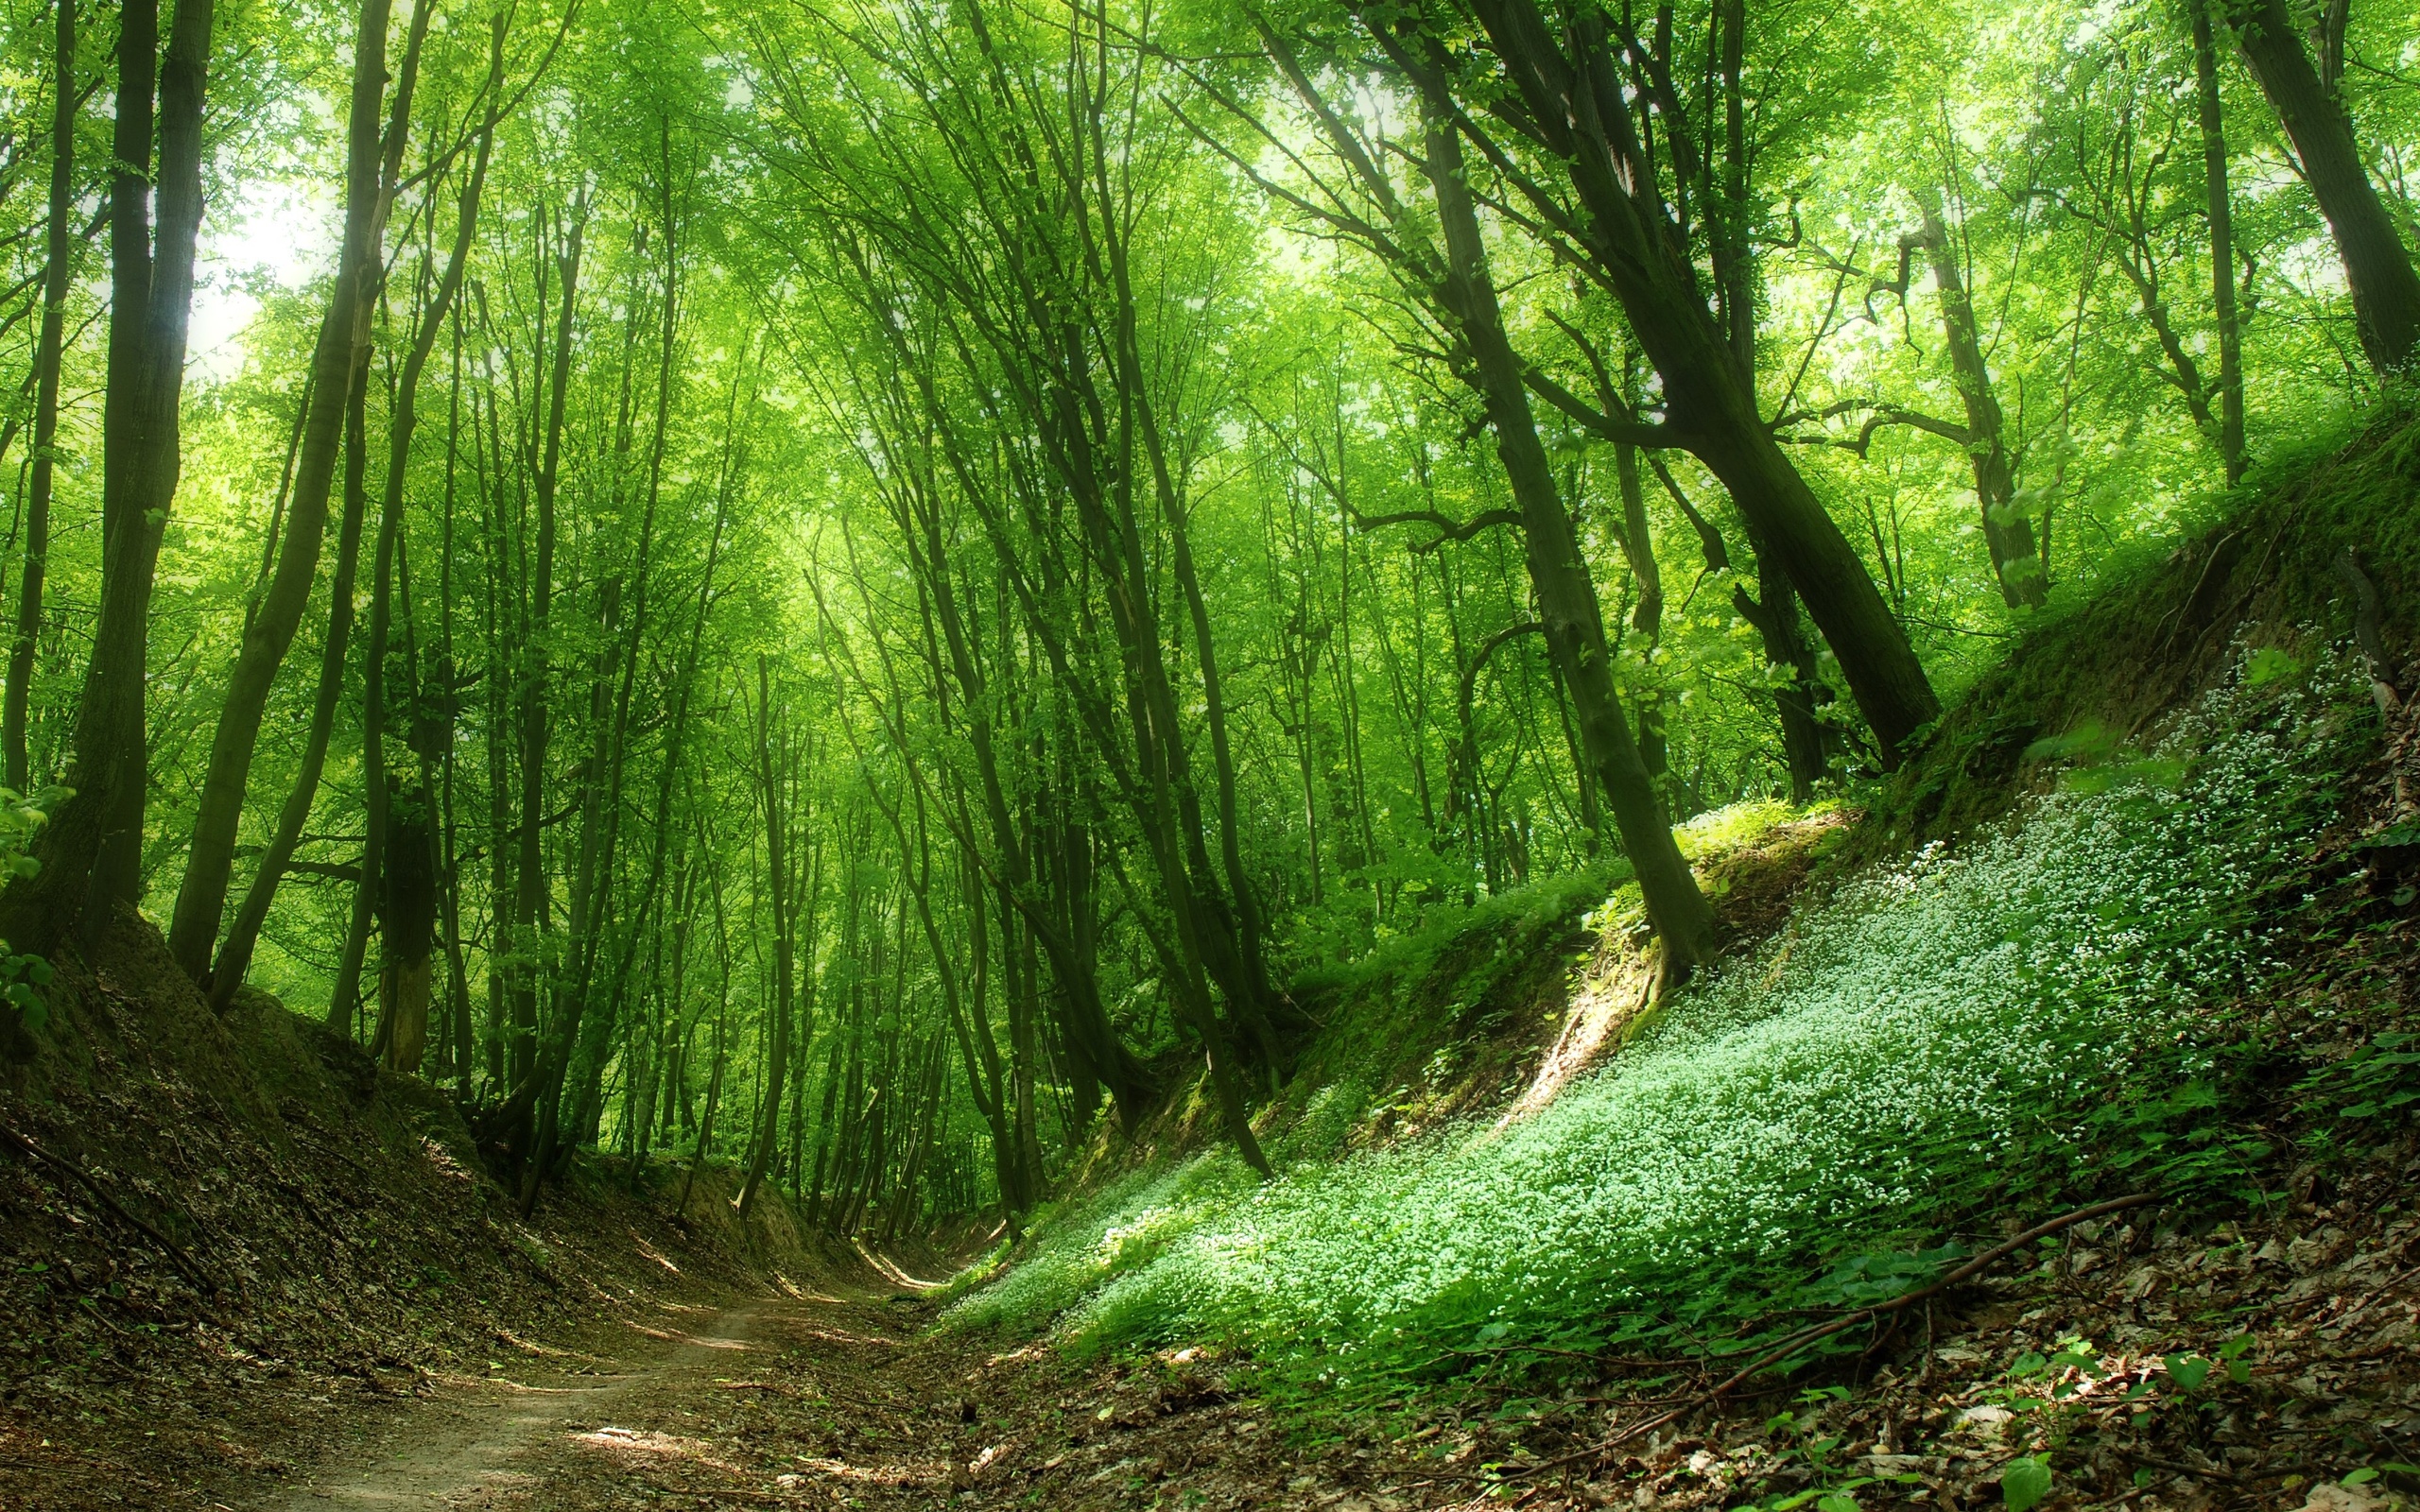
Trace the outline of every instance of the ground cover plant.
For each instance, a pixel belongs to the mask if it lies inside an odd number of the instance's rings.
[[[1258,1186],[1219,1153],[1129,1175],[1046,1229],[1015,1271],[957,1305],[956,1320],[1051,1329],[1096,1348],[1217,1339],[1317,1380],[1331,1395],[1398,1389],[1524,1347],[1671,1352],[1789,1305],[1846,1306],[1920,1285],[1964,1253],[1942,1239],[1960,1218],[2105,1177],[2107,1108],[2135,1109],[2127,1138],[2158,1144],[2209,1075],[2207,1005],[2241,994],[2273,970],[2274,898],[2300,882],[2310,840],[2333,816],[2338,775],[2376,734],[2376,715],[2342,656],[2260,648],[2139,751],[2083,732],[2044,745],[2064,774],[2001,827],[1855,877],[1803,908],[1779,934],[1671,998],[1600,1071],[1517,1123],[1482,1119]],[[2166,1185],[2223,1183],[2244,1161],[2198,1147],[2166,1150],[2130,1174]]]

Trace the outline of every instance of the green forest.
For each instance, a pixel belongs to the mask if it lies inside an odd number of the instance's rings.
[[[2408,0],[0,0],[0,1507],[852,1505],[2392,1508],[2420,1495],[2420,9]]]

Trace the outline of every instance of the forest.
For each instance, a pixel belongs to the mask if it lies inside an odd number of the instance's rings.
[[[2408,0],[0,0],[0,1504],[278,1506],[493,1492],[500,1505],[1430,1505],[2381,1507],[2420,1492],[2410,1176],[2420,676],[2420,9]],[[673,1350],[511,1451],[405,1458],[383,1491],[337,1486],[415,1441],[411,1401],[636,1356],[596,1340],[610,1314]]]

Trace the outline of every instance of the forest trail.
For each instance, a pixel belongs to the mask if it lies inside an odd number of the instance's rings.
[[[937,1306],[920,1295],[838,1288],[752,1300],[725,1309],[666,1300],[662,1329],[622,1326],[631,1347],[525,1355],[486,1378],[435,1377],[435,1392],[389,1415],[365,1414],[289,1484],[216,1503],[246,1512],[311,1512],[360,1508],[461,1508],[491,1512],[586,1512],[642,1505],[918,1508],[1043,1504],[1058,1508],[1183,1506],[1340,1508],[1359,1512],[1459,1503],[1468,1492],[1433,1465],[1410,1486],[1369,1475],[1369,1453],[1289,1444],[1265,1405],[1236,1394],[1193,1350],[1137,1362],[1083,1365],[1041,1345],[996,1353],[997,1342],[933,1329]]]
[[[547,1463],[547,1452],[565,1440],[583,1446],[629,1433],[612,1424],[615,1409],[639,1395],[710,1392],[717,1378],[731,1375],[758,1345],[752,1342],[772,1303],[754,1303],[722,1311],[667,1303],[667,1327],[639,1340],[627,1358],[610,1359],[575,1351],[548,1349],[526,1366],[499,1367],[484,1378],[440,1378],[437,1394],[388,1421],[366,1425],[359,1439],[330,1454],[305,1486],[260,1504],[291,1512],[327,1508],[450,1505],[524,1505],[560,1481]],[[582,1458],[575,1453],[566,1467],[578,1471]],[[676,1325],[705,1319],[685,1332]]]

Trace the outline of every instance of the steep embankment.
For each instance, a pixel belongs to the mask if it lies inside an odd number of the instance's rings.
[[[2420,625],[2420,425],[2382,424],[2097,601],[2042,625],[1945,720],[1922,758],[1830,834],[1787,923],[1647,1017],[1629,902],[1610,878],[1565,879],[1452,917],[1311,994],[1325,1025],[1266,1122],[1287,1176],[1264,1188],[1219,1152],[1172,1137],[1051,1214],[950,1317],[1125,1351],[1204,1347],[1317,1421],[1410,1419],[1368,1483],[1397,1495],[1413,1484],[1706,1504],[1910,1496],[2114,1503],[2152,1484],[2169,1505],[2245,1491],[2295,1506],[2313,1484],[2356,1500],[2405,1476],[2409,1303],[2410,1015],[2419,799],[2408,661]],[[1742,879],[1790,834],[1727,850],[1719,820],[1702,827],[1700,856]]]
[[[642,1191],[586,1165],[527,1223],[482,1168],[451,1099],[421,1081],[382,1073],[354,1043],[251,991],[220,1021],[170,963],[153,927],[126,916],[89,965],[61,953],[37,1052],[0,1099],[0,1503],[14,1507],[206,1505],[220,1495],[246,1502],[380,1415],[428,1394],[436,1374],[471,1377],[555,1359],[566,1349],[617,1349],[674,1315],[821,1273],[775,1199],[744,1235],[732,1227],[721,1172],[702,1172],[684,1222],[673,1216],[673,1193]]]

